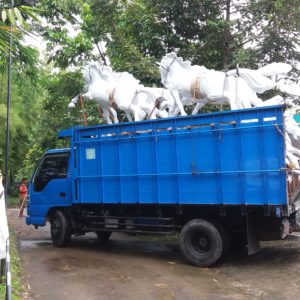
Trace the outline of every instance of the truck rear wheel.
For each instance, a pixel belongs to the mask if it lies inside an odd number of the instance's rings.
[[[102,241],[106,241],[109,240],[110,236],[111,236],[112,232],[106,231],[98,231],[100,232],[96,232],[98,239]]]
[[[221,230],[222,226],[206,220],[200,219],[194,219],[185,224],[181,232],[180,244],[182,252],[187,260],[189,262],[193,265],[201,267],[209,267],[215,264],[219,260],[226,249],[226,242],[224,234],[225,230]]]
[[[53,215],[50,220],[51,226],[51,237],[53,244],[57,247],[62,247],[67,246],[67,245],[70,241],[71,237],[71,233],[72,229],[70,221],[67,217],[62,211],[58,210],[53,214]]]

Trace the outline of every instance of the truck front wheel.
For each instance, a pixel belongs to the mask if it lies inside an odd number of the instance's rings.
[[[226,242],[222,233],[220,229],[221,225],[205,220],[201,219],[194,219],[185,224],[181,232],[180,244],[182,252],[186,259],[193,265],[201,267],[209,267],[215,264],[221,257],[223,253],[226,249]]]
[[[58,210],[53,214],[53,215],[50,220],[51,228],[51,236],[53,244],[57,247],[62,247],[67,246],[67,245],[70,241],[71,237],[71,233],[72,229],[70,220],[67,217],[62,211]]]

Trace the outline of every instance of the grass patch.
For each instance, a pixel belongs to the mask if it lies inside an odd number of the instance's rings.
[[[18,207],[19,205],[19,198],[17,197],[12,196],[8,196],[8,207],[12,208],[13,207]]]
[[[17,300],[21,299],[21,295],[23,290],[22,288],[21,277],[21,269],[20,258],[18,252],[18,244],[17,239],[15,235],[11,229],[10,230],[10,251],[11,261],[10,268],[11,266],[12,283],[12,298],[13,300]],[[1,278],[0,283],[0,299],[5,299],[5,294],[6,290],[5,283],[5,278]]]

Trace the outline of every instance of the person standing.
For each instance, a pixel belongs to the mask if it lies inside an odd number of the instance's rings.
[[[19,217],[23,217],[23,213],[25,205],[25,203],[27,196],[28,190],[26,185],[27,181],[27,178],[23,178],[21,181],[21,184],[19,188]]]

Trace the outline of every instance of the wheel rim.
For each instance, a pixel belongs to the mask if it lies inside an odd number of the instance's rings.
[[[196,251],[203,254],[209,252],[211,249],[211,243],[209,238],[207,235],[199,233],[195,233],[191,238],[191,244],[195,251]]]

